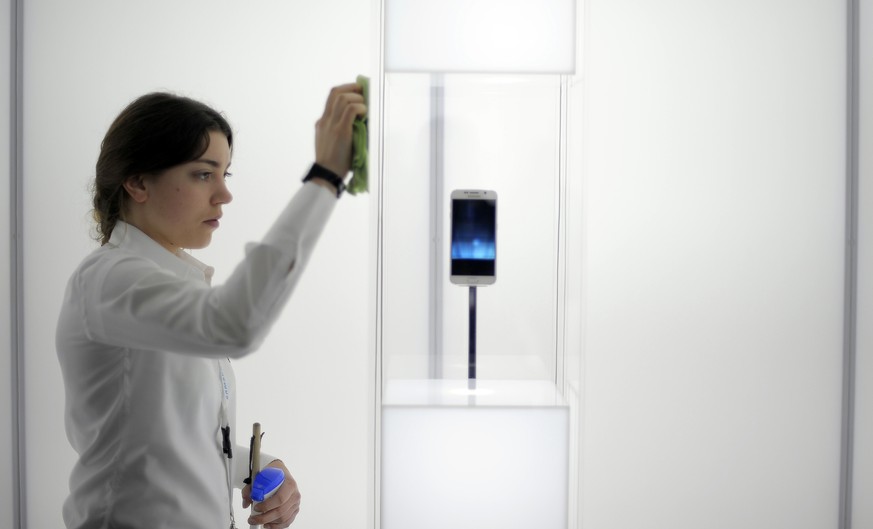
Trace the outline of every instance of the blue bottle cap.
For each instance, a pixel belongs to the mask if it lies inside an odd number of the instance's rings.
[[[251,491],[251,499],[255,502],[259,502],[265,499],[282,485],[284,481],[284,472],[280,469],[272,467],[267,467],[258,473],[254,478]]]

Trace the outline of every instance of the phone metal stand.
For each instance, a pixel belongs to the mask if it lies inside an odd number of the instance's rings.
[[[469,325],[468,370],[468,377],[471,381],[476,379],[476,290],[477,286],[469,286]]]

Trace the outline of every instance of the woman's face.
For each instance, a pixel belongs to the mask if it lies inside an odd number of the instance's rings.
[[[213,131],[209,135],[210,141],[207,150],[196,160],[169,168],[158,176],[146,177],[139,181],[139,189],[128,188],[132,200],[129,222],[169,250],[174,252],[182,248],[193,249],[203,248],[209,245],[213,233],[219,226],[219,220],[222,215],[222,206],[233,200],[225,181],[230,163],[230,150],[227,139],[221,132]]]

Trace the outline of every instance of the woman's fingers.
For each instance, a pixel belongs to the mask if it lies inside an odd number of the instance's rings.
[[[350,169],[352,154],[352,125],[356,117],[365,115],[367,110],[360,88],[357,84],[351,83],[332,88],[328,97],[323,115],[316,123],[316,162],[342,177],[346,175]]]

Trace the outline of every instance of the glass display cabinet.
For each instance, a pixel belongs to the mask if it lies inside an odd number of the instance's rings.
[[[567,527],[569,411],[559,389],[563,366],[559,348],[562,303],[567,134],[568,83],[575,70],[576,8],[574,0],[502,1],[498,0],[422,2],[409,0],[386,0],[383,4],[383,67],[380,73],[378,208],[379,212],[377,369],[380,388],[380,518],[383,529],[410,527]],[[457,189],[493,190],[497,193],[496,283],[477,288],[475,313],[470,310],[470,287],[450,283],[450,194]],[[497,507],[522,491],[543,490],[509,512]],[[469,380],[470,318],[475,316],[476,376]]]

